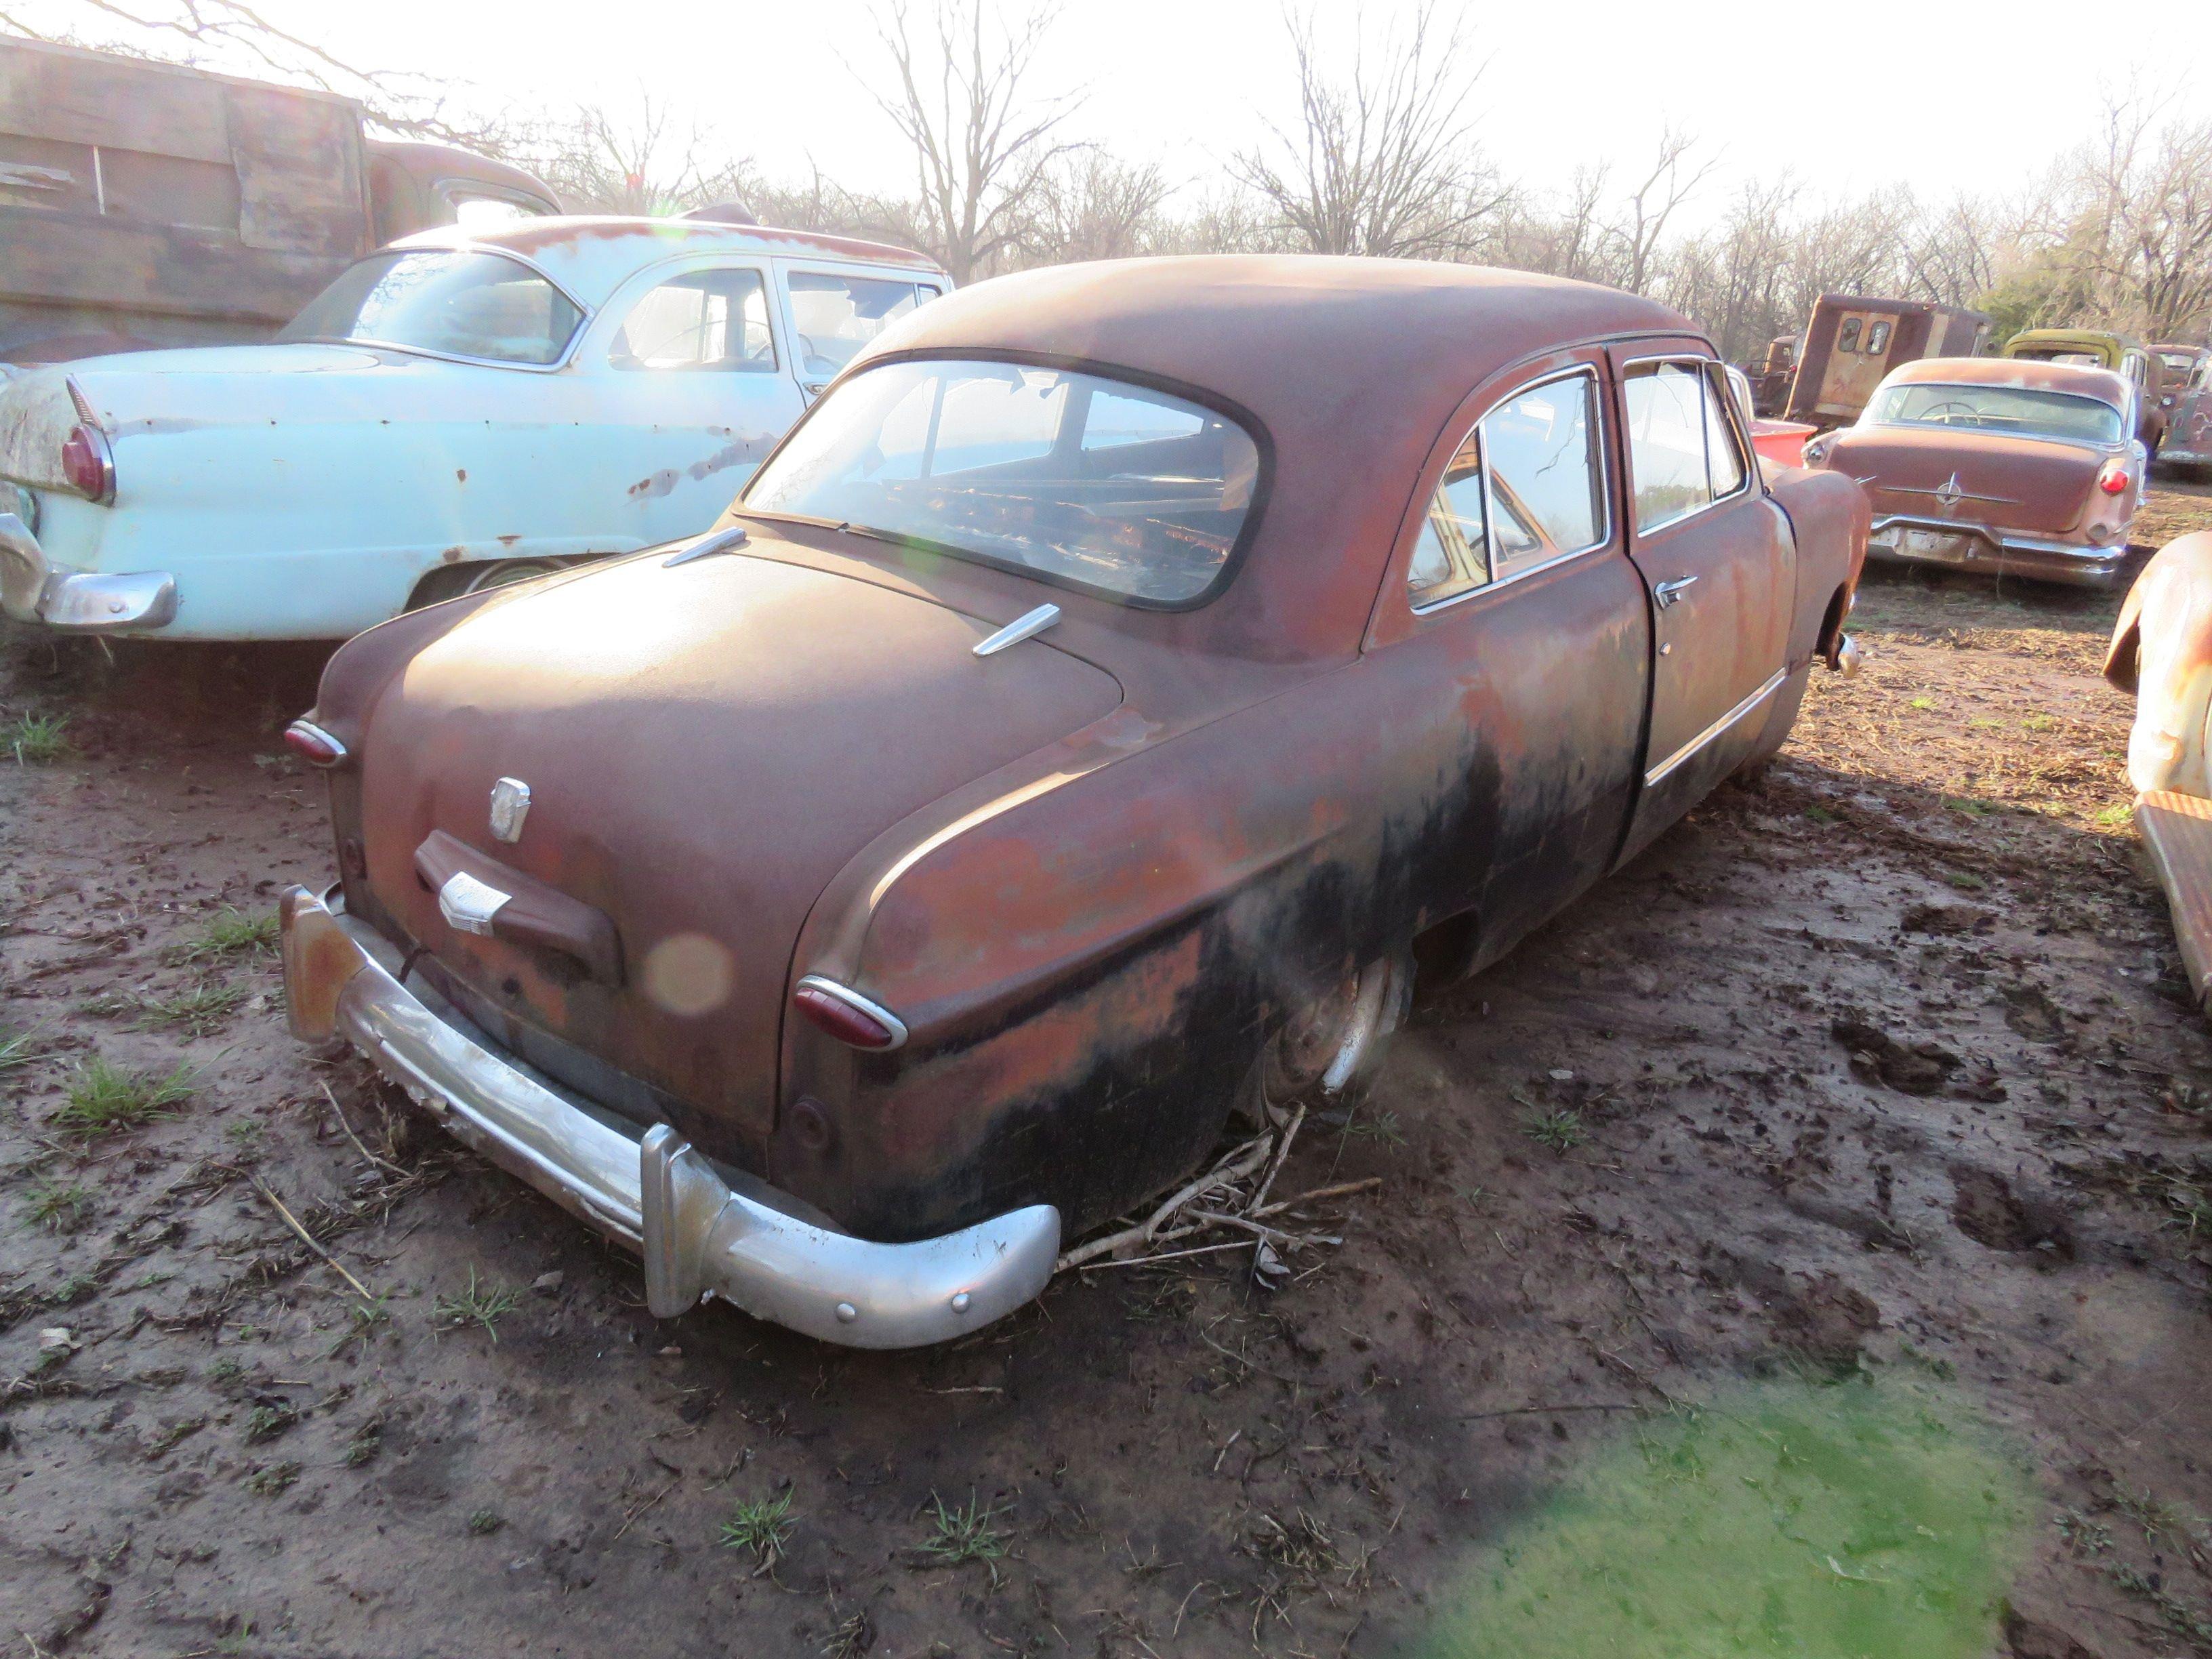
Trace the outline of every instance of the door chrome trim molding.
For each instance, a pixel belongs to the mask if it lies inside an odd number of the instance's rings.
[[[1779,669],[1752,693],[1668,757],[1660,766],[1647,771],[1644,781],[1645,788],[1655,787],[1698,750],[1730,729],[1771,696],[1787,679],[1787,667]]]

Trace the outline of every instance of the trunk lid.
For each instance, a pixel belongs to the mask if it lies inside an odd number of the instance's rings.
[[[1899,427],[1854,427],[1838,434],[1826,465],[1857,479],[1867,490],[1876,518],[1895,515],[1978,525],[2047,536],[2065,535],[2078,527],[2107,453],[2073,444],[2002,434]]]
[[[328,421],[336,410],[356,419],[367,413],[366,401],[398,377],[358,378],[341,392],[333,390],[333,375],[368,377],[371,371],[408,366],[396,355],[335,344],[289,343],[143,351],[27,369],[0,379],[0,477],[40,488],[67,489],[59,465],[60,446],[72,428],[88,418],[112,441],[227,423]],[[409,389],[394,384],[384,400],[402,414]]]
[[[377,696],[362,734],[362,833],[371,901],[477,1000],[577,1050],[580,1071],[607,1065],[672,1097],[667,1115],[711,1153],[749,1164],[773,1125],[780,1022],[800,925],[829,879],[876,835],[927,803],[1114,710],[1121,691],[1113,677],[1036,639],[981,659],[972,647],[998,625],[876,583],[747,553],[665,568],[659,556],[631,561],[491,603],[411,657]],[[550,932],[538,939],[483,937],[450,924],[424,876],[460,870],[518,890]],[[530,805],[511,843],[492,833],[490,793],[502,777],[527,784]],[[611,924],[616,975],[589,968],[592,950],[546,948],[544,937],[590,938],[592,912]]]

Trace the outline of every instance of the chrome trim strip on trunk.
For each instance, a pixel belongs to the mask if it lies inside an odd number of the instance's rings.
[[[756,1316],[829,1342],[866,1348],[901,1348],[941,1342],[973,1332],[1033,1299],[1051,1279],[1060,1241],[1060,1213],[1052,1206],[1030,1206],[935,1238],[899,1244],[874,1243],[813,1224],[775,1204],[772,1189],[738,1192],[670,1126],[658,1125],[637,1141],[574,1103],[434,1012],[386,969],[374,931],[299,888],[282,904],[288,1009],[297,1033],[312,1041],[328,1029],[349,1041],[453,1133],[593,1227],[644,1257],[650,1308],[658,1317],[674,1316],[714,1295]]]
[[[1787,678],[1787,669],[1778,669],[1763,684],[1668,757],[1660,766],[1646,772],[1644,787],[1649,788],[1656,787],[1698,750],[1734,726],[1773,695]]]

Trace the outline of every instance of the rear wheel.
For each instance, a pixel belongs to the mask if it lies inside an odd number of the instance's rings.
[[[1260,1059],[1242,1114],[1261,1124],[1299,1104],[1330,1106],[1352,1099],[1371,1078],[1388,1037],[1402,1024],[1411,997],[1413,975],[1411,952],[1403,951],[1380,957],[1310,995],[1272,1040]]]
[[[524,557],[520,559],[480,562],[442,567],[428,574],[418,583],[406,607],[411,611],[466,594],[474,593],[550,574],[562,568],[556,561]]]

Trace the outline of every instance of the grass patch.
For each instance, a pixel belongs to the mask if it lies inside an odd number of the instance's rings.
[[[35,1030],[18,1032],[0,1032],[0,1073],[14,1070],[29,1064],[38,1057],[39,1051],[34,1046]]]
[[[97,1057],[79,1068],[67,1089],[64,1103],[55,1114],[51,1122],[64,1133],[76,1139],[89,1139],[133,1129],[154,1120],[176,1115],[172,1109],[191,1097],[190,1067],[180,1066],[165,1076],[121,1068]]]
[[[1794,1659],[1980,1659],[1992,1650],[2000,1600],[2023,1558],[2034,1498],[2025,1468],[1934,1384],[1857,1380],[1830,1386],[1778,1383],[1744,1392],[1709,1408],[1652,1422],[1590,1459],[1559,1496],[1481,1553],[1426,1640],[1411,1650],[1421,1659],[1577,1659],[1631,1655],[1792,1655]]]
[[[242,1434],[247,1443],[259,1443],[276,1437],[299,1422],[299,1413],[287,1406],[258,1406],[249,1415]]]
[[[1384,1146],[1396,1147],[1405,1146],[1406,1139],[1395,1113],[1387,1111],[1364,1118],[1354,1114],[1346,1122],[1341,1133],[1346,1138],[1369,1139]]]
[[[502,1529],[505,1524],[504,1519],[491,1509],[485,1508],[474,1510],[467,1518],[466,1528],[470,1534],[477,1536],[489,1536]]]
[[[466,1288],[455,1295],[437,1297],[434,1303],[433,1316],[448,1329],[477,1324],[485,1330],[495,1346],[497,1340],[495,1323],[519,1306],[521,1293],[512,1289],[480,1283],[475,1269],[471,1267]]]
[[[1586,1143],[1589,1134],[1578,1110],[1570,1109],[1547,1112],[1534,1112],[1524,1115],[1520,1126],[1522,1133],[1535,1143],[1563,1154]]]
[[[1925,712],[1933,711],[1936,707],[1935,699],[1925,696],[1922,696],[1909,699],[1908,706],[1917,710]]]
[[[966,1507],[948,1506],[933,1492],[929,1516],[932,1531],[919,1547],[921,1554],[935,1565],[955,1566],[972,1562],[994,1562],[1006,1556],[1010,1538],[994,1523],[1000,1508],[983,1505],[972,1496]]]
[[[273,954],[278,944],[280,923],[275,913],[250,915],[228,906],[219,916],[192,938],[170,949],[170,960],[180,963],[210,961],[241,956]]]
[[[2109,805],[2093,815],[2092,823],[2097,828],[2110,830],[2124,829],[2132,823],[2133,807],[2131,803],[2123,802]]]
[[[0,730],[0,744],[11,751],[18,766],[48,763],[65,757],[73,747],[64,731],[69,723],[68,716],[48,717],[26,713]]]
[[[77,1231],[89,1218],[93,1206],[91,1191],[79,1184],[64,1186],[40,1181],[33,1183],[23,1212],[28,1224],[43,1226],[54,1232],[65,1234]]]
[[[301,1471],[301,1464],[292,1460],[258,1468],[246,1476],[243,1483],[250,1492],[264,1498],[280,1495],[296,1481]]]
[[[787,1487],[770,1497],[737,1504],[729,1519],[722,1522],[720,1542],[723,1547],[750,1551],[763,1571],[780,1558],[794,1522],[791,1514],[792,1492]]]
[[[141,1030],[182,1026],[194,1036],[205,1035],[234,1012],[247,994],[243,988],[217,983],[203,983],[186,992],[167,998],[142,998],[137,1000],[138,1017],[135,1023]]]

